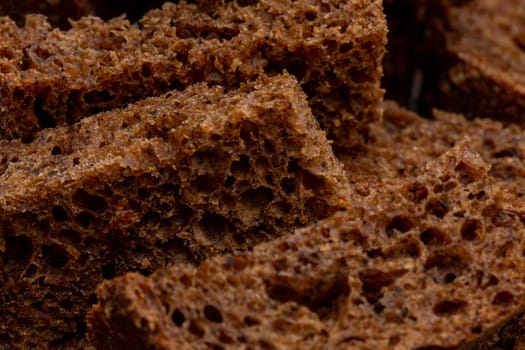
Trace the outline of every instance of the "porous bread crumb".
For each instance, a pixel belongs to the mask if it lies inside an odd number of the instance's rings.
[[[2,157],[0,176],[0,252],[3,257],[0,267],[0,315],[0,339],[5,346],[37,349],[60,348],[80,348],[84,341],[86,309],[96,300],[94,288],[99,282],[131,270],[148,274],[169,264],[195,263],[219,253],[248,249],[258,242],[274,238],[348,207],[351,194],[342,167],[333,154],[328,140],[310,111],[304,95],[295,79],[289,75],[264,77],[229,92],[201,83],[180,92],[173,92],[87,118],[72,126],[39,132],[31,144],[23,144],[19,141],[3,142],[0,146]]]
[[[380,102],[384,93],[379,84],[382,73],[381,62],[386,40],[386,26],[380,0],[335,0],[328,2],[320,0],[260,0],[242,6],[236,2],[202,1],[200,5],[181,2],[177,4],[167,3],[161,9],[149,11],[136,25],[122,18],[116,18],[106,22],[89,16],[73,23],[73,28],[67,31],[53,30],[42,16],[27,16],[25,27],[19,28],[6,17],[0,24],[1,59],[0,67],[0,137],[31,140],[36,132],[42,128],[71,124],[90,114],[122,106],[148,96],[157,95],[201,81],[233,88],[262,74],[280,74],[284,68],[296,76],[307,95],[314,114],[337,147],[346,147],[359,141],[361,133],[368,123],[380,117]]]
[[[509,200],[517,199],[498,188],[498,180],[488,176],[490,167],[478,154],[470,150],[468,140],[464,140],[434,161],[426,164],[419,176],[407,177],[364,198],[356,207],[357,212],[339,213],[308,228],[298,230],[296,234],[258,245],[252,252],[213,259],[198,267],[176,266],[147,277],[132,273],[103,283],[98,289],[99,302],[92,310],[89,319],[89,337],[99,349],[124,349],[133,343],[151,349],[191,348],[254,348],[415,349],[471,347],[495,327],[499,327],[523,309],[525,294],[522,272],[524,267],[525,225],[522,221],[525,206],[522,202],[517,211],[508,209]]]

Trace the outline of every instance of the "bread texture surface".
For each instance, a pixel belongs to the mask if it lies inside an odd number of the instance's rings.
[[[197,263],[218,253],[247,249],[258,242],[274,238],[348,207],[351,195],[342,166],[335,157],[325,135],[310,112],[304,95],[293,76],[264,77],[229,92],[220,87],[198,84],[183,91],[147,99],[127,107],[89,117],[74,125],[40,132],[32,143],[24,144],[17,140],[0,145],[3,156],[0,179],[1,267],[0,312],[4,319],[0,326],[0,338],[6,346],[37,349],[78,347],[85,331],[84,313],[95,299],[94,289],[97,283],[130,270],[147,274],[168,264]]]
[[[468,117],[482,117],[523,124],[523,116],[525,112],[525,69],[522,62],[525,62],[525,12],[525,0],[507,0],[504,5],[496,0],[482,0],[478,1],[437,1],[442,7],[440,17],[432,19],[433,24],[430,30],[434,32],[431,37],[436,43],[433,54],[436,59],[426,68],[439,74],[430,79],[427,89],[435,95],[431,101],[431,106],[464,114]]]
[[[426,164],[421,174],[379,189],[361,201],[361,214],[339,213],[293,235],[257,246],[252,252],[222,257],[206,262],[199,268],[177,266],[147,277],[132,273],[103,284],[98,289],[99,301],[90,315],[90,337],[99,349],[123,349],[132,344],[155,349],[182,348],[280,348],[319,349],[323,348],[396,349],[449,348],[473,346],[488,332],[502,325],[522,310],[525,298],[521,272],[523,268],[524,225],[521,220],[523,205],[506,194],[488,174],[490,166],[468,147],[468,140],[464,140],[436,160]]]
[[[367,123],[380,117],[380,104],[383,94],[380,84],[382,72],[381,62],[386,40],[386,25],[380,0],[322,1],[260,0],[242,6],[236,2],[201,1],[196,4],[181,3],[166,3],[162,9],[150,11],[135,25],[123,18],[116,18],[106,22],[93,17],[82,18],[68,31],[53,30],[43,16],[28,16],[24,27],[20,28],[7,18],[0,24],[3,58],[0,65],[0,137],[29,140],[42,128],[71,124],[90,114],[124,105],[148,96],[157,95],[201,81],[233,88],[262,74],[280,74],[284,68],[296,76],[308,96],[314,115],[339,147],[346,147],[359,139],[359,132]]]

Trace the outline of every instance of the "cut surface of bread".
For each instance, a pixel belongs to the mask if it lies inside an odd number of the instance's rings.
[[[392,180],[396,182],[399,177],[417,175],[421,165],[434,159],[466,136],[470,137],[470,147],[481,155],[484,161],[491,165],[489,175],[501,181],[501,186],[521,197],[525,192],[525,133],[523,127],[513,124],[506,125],[500,122],[489,119],[478,119],[468,120],[462,115],[435,110],[433,112],[434,119],[425,119],[391,101],[387,101],[383,104],[384,112],[382,121],[370,125],[367,143],[362,144],[351,153],[340,156],[356,189],[361,187],[364,192],[368,182]]]
[[[7,16],[14,20],[19,26],[23,26],[25,22],[25,15],[32,14],[40,14],[45,15],[52,26],[67,29],[71,27],[69,20],[77,20],[84,16],[92,15],[106,19],[110,19],[124,14],[131,22],[135,22],[150,9],[155,8],[160,8],[165,1],[161,0],[115,0],[111,1],[97,0],[50,0],[46,1],[32,0],[0,0],[0,16]]]
[[[98,303],[92,310],[89,319],[89,337],[99,349],[125,349],[134,344],[142,348],[157,349],[254,348],[345,349],[444,349],[473,346],[485,336],[522,311],[525,304],[524,263],[525,227],[522,221],[524,206],[519,200],[503,191],[488,174],[490,167],[478,154],[470,150],[466,139],[435,160],[426,164],[420,175],[380,188],[362,200],[359,215],[348,212],[339,213],[310,227],[298,230],[296,234],[257,246],[252,252],[226,256],[207,261],[199,267],[175,266],[147,277],[132,273],[103,283],[98,289]]]
[[[349,177],[356,194],[365,197],[376,191],[376,189],[394,182],[405,176],[415,176],[421,172],[420,164],[430,161],[466,136],[470,138],[469,145],[490,165],[489,176],[499,181],[499,186],[505,191],[521,198],[525,192],[525,184],[523,180],[525,173],[523,166],[525,161],[524,136],[523,128],[517,125],[506,125],[490,119],[481,119],[467,120],[461,115],[434,110],[434,120],[425,119],[391,101],[385,101],[383,121],[370,125],[368,143],[346,156],[341,155],[341,159],[348,171]],[[518,350],[525,346],[525,317],[521,315],[515,317],[504,326],[487,335],[485,340],[479,342],[474,349],[507,349]]]
[[[68,26],[68,18],[77,19],[86,15],[93,14],[94,10],[94,5],[92,0],[58,0],[50,1],[28,0],[20,0],[16,1],[6,0],[0,0],[0,16],[8,16],[19,25],[23,25],[25,20],[24,16],[28,14],[39,13],[46,15],[51,24],[64,27]]]
[[[17,140],[1,143],[2,164],[0,175],[0,298],[0,340],[5,346],[38,349],[79,347],[85,331],[84,312],[95,300],[95,285],[101,281],[131,270],[147,274],[170,263],[197,263],[217,253],[248,249],[256,243],[276,237],[348,207],[351,195],[342,166],[335,157],[324,133],[311,113],[303,93],[292,75],[261,78],[234,91],[198,84],[180,92],[172,92],[119,109],[89,117],[74,125],[39,132],[31,144],[24,144]]]
[[[31,140],[37,130],[48,127],[70,124],[96,112],[122,106],[146,96],[156,95],[203,81],[231,88],[265,73],[271,75],[281,73],[284,68],[296,76],[307,95],[314,114],[328,134],[341,147],[346,147],[358,139],[360,130],[370,122],[379,118],[383,91],[380,87],[381,65],[386,39],[386,25],[380,0],[336,0],[328,2],[320,0],[262,0],[246,2],[202,1],[198,4],[189,4],[183,1],[178,4],[166,3],[162,9],[149,11],[139,22],[133,25],[123,18],[116,18],[107,22],[91,17],[81,19],[68,31],[53,30],[43,16],[28,16],[24,27],[18,28],[12,20],[4,19],[0,25],[1,52],[0,71],[0,137]]]
[[[439,88],[432,105],[447,110],[462,113],[469,117],[484,117],[522,123],[525,112],[525,46],[525,0],[510,0],[503,3],[497,0],[480,0],[478,1],[467,1],[457,4],[441,1],[445,6],[442,17],[433,20],[438,25],[430,30],[435,32],[434,37],[438,42],[436,55],[438,60],[436,65],[428,68],[440,73],[438,77],[430,80],[429,84]]]

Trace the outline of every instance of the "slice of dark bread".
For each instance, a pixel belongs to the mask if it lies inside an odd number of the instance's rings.
[[[442,9],[439,16],[431,16],[436,12],[431,12],[429,17],[431,36],[436,45],[433,53],[434,59],[429,61],[426,69],[430,74],[425,87],[427,102],[430,106],[461,113],[469,117],[483,117],[522,123],[525,115],[525,68],[523,64],[525,60],[525,0],[511,0],[503,2],[496,0],[463,1],[458,4],[448,1],[440,0],[435,3],[442,3]]]
[[[149,9],[160,7],[166,1],[160,0],[114,0],[110,1],[100,0],[55,0],[51,1],[29,0],[0,0],[0,16],[7,16],[14,20],[19,26],[23,26],[25,22],[25,15],[38,13],[47,16],[49,22],[53,27],[57,26],[64,29],[70,28],[70,24],[69,20],[77,20],[84,16],[95,15],[104,19],[108,19],[125,14],[128,19],[133,22],[137,20]]]
[[[525,112],[525,70],[522,63],[525,59],[525,4],[524,0],[514,0],[503,2],[496,0],[390,0],[385,2],[385,10],[389,28],[388,52],[384,60],[385,71],[384,84],[388,97],[413,110],[417,110],[425,116],[431,116],[433,107],[461,113],[470,118],[485,117],[521,123]]]
[[[0,200],[0,307],[0,342],[9,348],[79,348],[83,338],[85,312],[95,300],[95,286],[101,281],[132,270],[147,274],[170,263],[198,263],[214,254],[248,249],[258,242],[274,238],[348,207],[351,195],[342,166],[336,159],[324,132],[320,129],[295,78],[284,76],[262,77],[254,83],[242,84],[238,90],[227,92],[222,88],[199,84],[181,92],[171,92],[160,97],[150,98],[129,106],[83,119],[80,123],[38,133],[33,142],[26,145],[17,140],[1,143]]]
[[[351,153],[339,156],[347,168],[348,173],[355,185],[363,187],[373,178],[378,181],[389,179],[396,182],[399,177],[410,175],[417,175],[421,164],[434,159],[463,138],[469,135],[471,148],[479,153],[485,162],[491,165],[489,175],[502,181],[501,185],[518,196],[523,196],[525,192],[525,131],[522,126],[511,124],[507,125],[490,119],[479,119],[468,120],[462,115],[435,110],[433,112],[434,119],[425,119],[403,108],[390,100],[383,104],[384,109],[383,120],[370,125],[367,143],[362,144]]]
[[[434,120],[422,118],[391,101],[386,101],[384,105],[384,121],[371,124],[368,143],[357,149],[350,155],[340,156],[348,171],[350,179],[357,194],[366,197],[383,186],[387,186],[405,176],[414,176],[420,173],[419,165],[431,160],[467,135],[470,137],[469,146],[481,155],[484,161],[491,165],[489,175],[499,181],[499,186],[505,191],[519,197],[523,197],[525,190],[525,146],[525,133],[522,127],[515,125],[504,125],[500,122],[489,119],[480,119],[468,120],[461,115],[434,110]],[[497,331],[487,335],[486,339],[480,342],[474,349],[520,350],[525,346],[525,317],[518,315]],[[418,195],[418,186],[412,189],[414,195]]]
[[[14,22],[4,19],[0,25],[1,52],[0,71],[0,137],[30,140],[40,128],[70,124],[90,114],[120,106],[149,95],[156,95],[203,81],[232,88],[263,73],[280,74],[284,68],[296,76],[307,95],[314,114],[338,147],[346,147],[359,138],[358,131],[380,116],[380,102],[384,93],[380,86],[381,64],[386,38],[386,26],[380,0],[336,0],[328,2],[320,0],[266,0],[245,2],[203,1],[199,4],[165,4],[162,9],[149,11],[138,24],[132,25],[122,17],[106,22],[92,17],[78,20],[69,31],[52,30],[43,17],[28,17],[23,28],[17,28]]]
[[[94,13],[93,0],[58,0],[50,1],[28,0],[19,0],[15,1],[9,0],[0,0],[0,16],[8,16],[20,26],[24,25],[25,20],[24,16],[28,14],[39,13],[47,16],[50,23],[55,26],[68,27],[68,18],[75,19]]]
[[[419,176],[402,178],[389,186],[379,187],[356,206],[353,212],[339,213],[293,235],[257,246],[252,252],[221,257],[206,262],[198,268],[178,265],[146,277],[133,273],[103,283],[98,289],[99,301],[90,314],[88,327],[90,340],[99,350],[128,348],[169,349],[297,348],[304,349],[448,349],[474,346],[521,311],[525,305],[524,251],[525,245],[524,204],[498,187],[498,181],[488,176],[489,166],[462,141],[435,161],[428,163]]]

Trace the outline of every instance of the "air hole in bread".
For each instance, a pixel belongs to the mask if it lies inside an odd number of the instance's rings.
[[[388,259],[410,258],[414,259],[418,258],[421,254],[421,250],[420,243],[415,239],[411,239],[403,241],[397,243],[393,246],[384,252],[384,257]]]
[[[480,238],[482,234],[482,225],[480,221],[476,219],[470,219],[463,223],[463,224],[461,228],[461,235],[462,239],[470,241],[475,240]]]
[[[220,329],[219,331],[218,338],[221,343],[226,344],[232,344],[234,343],[234,339],[227,333],[227,331]]]
[[[223,318],[222,314],[219,309],[212,305],[207,304],[204,308],[203,313],[204,311],[204,316],[211,322],[218,323],[222,323],[223,319]]]
[[[392,335],[394,336],[390,336],[389,339],[388,345],[390,346],[394,346],[398,344],[399,343],[401,339],[399,335]]]
[[[30,278],[34,276],[38,270],[37,266],[34,264],[30,264],[25,271],[23,276],[26,278]]]
[[[243,320],[244,324],[249,327],[254,326],[261,324],[260,320],[258,318],[248,315],[249,316],[245,316]]]
[[[511,158],[519,156],[515,148],[513,147],[510,148],[507,148],[494,153],[493,156],[495,158],[504,158],[508,157]]]
[[[255,145],[256,140],[260,139],[259,138],[258,133],[258,127],[255,123],[246,121],[241,125],[240,132],[240,138],[243,140],[246,147],[251,147]]]
[[[504,211],[499,205],[495,204],[492,204],[488,206],[483,210],[483,215],[491,218],[491,222],[495,225],[499,227],[504,227],[508,226],[512,223],[512,219],[509,214]]]
[[[449,273],[451,272],[447,273],[446,273],[443,279],[443,282],[446,284],[451,283],[456,279],[456,275],[453,273]]]
[[[146,213],[145,213],[142,219],[142,223],[147,226],[152,227],[159,225],[161,218],[159,214],[159,213],[151,211]]]
[[[486,192],[483,190],[480,191],[476,193],[468,193],[470,194],[466,197],[470,200],[474,200],[474,199],[478,200],[482,200],[486,199]]]
[[[50,348],[52,349],[56,349],[63,348],[68,342],[72,340],[77,336],[76,332],[65,332],[62,336],[62,337],[55,339],[50,342]]]
[[[340,239],[344,242],[354,241],[358,242],[362,242],[364,240],[364,236],[361,231],[357,228],[351,228],[353,229],[345,230],[340,230],[339,235]]]
[[[374,249],[367,250],[366,253],[367,257],[372,258],[370,259],[383,258],[384,256],[382,250],[378,248],[372,248]]]
[[[344,43],[340,44],[339,48],[339,52],[343,54],[348,52],[352,50],[354,47],[353,43],[351,42],[347,42],[349,43]]]
[[[6,265],[11,264],[16,265],[20,265],[24,266],[28,263],[31,258],[33,254],[33,246],[31,238],[26,235],[19,235],[17,236],[11,236],[7,237],[5,244],[6,245],[5,249],[6,249],[5,255]]]
[[[110,263],[111,264],[106,264],[101,267],[101,273],[103,278],[106,279],[110,279],[116,276],[116,269],[115,265]]]
[[[144,77],[150,77],[153,73],[153,69],[152,64],[148,62],[144,62],[141,67],[141,75]]]
[[[434,314],[438,316],[450,316],[460,312],[464,308],[468,305],[467,301],[456,299],[452,300],[444,300],[439,302],[434,305],[433,310]]]
[[[236,179],[234,176],[228,176],[224,182],[224,187],[228,188],[232,187],[235,183]]]
[[[329,216],[331,209],[324,200],[318,197],[311,197],[306,200],[305,206],[309,217],[311,218],[315,218],[315,219]]]
[[[70,256],[69,254],[63,246],[54,243],[47,245],[42,245],[42,254],[44,259],[49,266],[56,267],[63,267],[69,262]]]
[[[512,303],[514,299],[514,295],[511,293],[507,291],[501,291],[496,294],[494,298],[492,303],[495,305],[508,305]]]
[[[408,231],[413,227],[413,223],[411,218],[404,216],[394,216],[385,228],[386,234],[390,236],[396,232],[404,233]]]
[[[445,347],[434,345],[427,345],[429,346],[424,346],[413,348],[413,350],[451,350],[454,348],[449,347]]]
[[[68,216],[67,212],[62,206],[56,205],[52,207],[52,212],[54,220],[60,222],[66,221],[68,220]]]
[[[81,227],[85,228],[89,228],[90,224],[90,223],[94,222],[95,218],[89,213],[84,211],[82,211],[75,217],[76,221]]]
[[[83,335],[85,334],[87,330],[87,326],[86,322],[82,321],[78,321],[76,327],[76,331],[78,335]]]
[[[450,180],[443,186],[443,190],[446,192],[450,191],[457,187],[458,185],[458,183],[456,181]]]
[[[137,189],[137,193],[140,200],[144,200],[148,198],[150,195],[149,191],[146,188],[140,187]]]
[[[361,281],[362,285],[363,293],[367,301],[372,305],[376,305],[383,296],[381,289],[390,285],[394,283],[395,280],[406,272],[405,270],[393,271],[384,271],[373,269],[370,269],[359,272],[359,277]]]
[[[288,195],[295,191],[296,189],[296,180],[293,178],[283,178],[280,183],[280,186],[283,192]]]
[[[477,325],[471,328],[471,332],[475,334],[481,334],[483,330],[483,327],[481,325]]]
[[[189,274],[184,274],[179,277],[180,284],[181,283],[185,288],[189,288],[191,286],[192,282],[191,276],[187,275]]]
[[[38,121],[39,127],[42,128],[49,128],[56,127],[57,123],[50,112],[46,110],[44,106],[46,105],[44,101],[46,100],[52,88],[46,87],[42,93],[35,97],[35,100],[33,105],[33,109]]]
[[[516,46],[523,51],[525,51],[525,30],[523,30],[513,37],[513,40]]]
[[[430,227],[420,234],[420,239],[425,245],[430,246],[436,245],[437,246],[441,245],[446,242],[448,237],[436,227]]]
[[[280,276],[278,273],[265,280],[266,292],[270,298],[283,303],[292,301],[305,306],[313,312],[317,314],[319,318],[323,319],[329,316],[341,302],[347,298],[350,292],[350,287],[348,283],[348,275],[347,268],[343,261],[335,261],[314,275],[310,274],[306,275],[302,273],[291,276]]]
[[[367,69],[361,69],[358,67],[352,67],[348,70],[347,74],[353,82],[360,84],[364,83],[371,78],[370,74],[365,70]],[[343,48],[340,45],[339,50],[340,51],[347,48]]]
[[[468,258],[461,249],[453,247],[449,247],[433,253],[428,257],[423,267],[436,283],[442,284],[446,284],[450,278],[450,274],[454,274],[456,277],[461,275],[468,266]]]
[[[449,204],[445,200],[434,198],[433,198],[428,201],[427,206],[427,210],[433,215],[439,218],[443,218],[447,213],[449,210]]]
[[[455,170],[458,174],[458,177],[460,181],[464,184],[471,183],[480,177],[483,173],[478,170],[480,169],[477,169],[461,161],[455,168]]]
[[[91,91],[84,94],[83,99],[88,105],[94,105],[107,103],[115,99],[115,96],[111,94],[111,92],[107,90],[103,90],[99,91]]]
[[[232,231],[232,225],[227,219],[220,215],[213,213],[205,213],[199,223],[199,227],[204,236],[208,242],[212,244],[215,243],[219,240],[226,234]]]
[[[52,149],[51,154],[54,155],[58,155],[62,154],[62,149],[58,146],[54,146]]]
[[[201,338],[204,336],[205,332],[204,328],[196,321],[191,319],[188,327],[188,331],[194,335],[199,338]]]
[[[267,206],[274,198],[272,190],[267,187],[261,186],[254,189],[249,190],[245,192],[241,196],[241,200],[242,204],[247,210],[251,210],[255,209],[259,210]]]
[[[317,12],[314,10],[307,10],[309,11],[305,11],[304,15],[306,19],[306,20],[310,21],[314,21],[317,17]]]
[[[186,317],[185,316],[179,309],[175,309],[172,313],[171,318],[174,324],[180,327],[186,321]]]
[[[43,307],[44,303],[42,300],[38,300],[38,301],[31,302],[30,307],[36,309],[41,309]]]
[[[237,160],[233,162],[232,163],[230,167],[230,171],[232,175],[237,177],[242,175],[246,175],[249,171],[251,166],[250,165],[249,157],[245,155],[241,155],[238,160]]]
[[[192,181],[191,186],[192,190],[197,191],[195,192],[211,193],[217,189],[221,188],[221,184],[224,180],[218,176],[214,176],[207,174],[198,176]]]
[[[499,284],[499,279],[495,276],[492,274],[491,273],[487,281],[484,286],[485,288],[490,286],[494,286]]]

